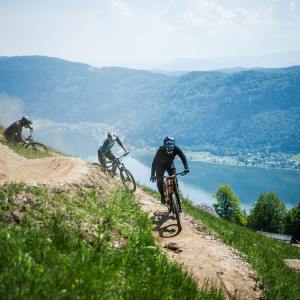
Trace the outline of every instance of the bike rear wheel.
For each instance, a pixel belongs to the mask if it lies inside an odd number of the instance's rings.
[[[48,148],[46,146],[41,143],[35,142],[29,142],[29,143],[25,145],[25,149],[32,149],[33,151],[42,152],[48,152]]]
[[[120,176],[123,184],[126,188],[132,192],[134,192],[136,189],[136,184],[135,180],[133,176],[129,170],[125,168],[121,168],[120,171]]]
[[[182,229],[181,216],[180,210],[179,207],[177,195],[174,192],[172,195],[171,202],[172,200],[172,205],[174,210],[174,214],[175,214],[177,220],[177,224],[180,231]]]

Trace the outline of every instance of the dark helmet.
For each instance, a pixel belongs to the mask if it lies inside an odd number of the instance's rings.
[[[23,116],[21,120],[21,124],[24,126],[31,125],[32,123],[32,122],[27,116]]]
[[[175,147],[175,139],[173,137],[167,136],[164,140],[164,146],[168,154],[171,154],[173,151]]]
[[[117,136],[116,135],[114,132],[109,132],[107,135],[108,138],[110,142],[115,143],[116,141]]]

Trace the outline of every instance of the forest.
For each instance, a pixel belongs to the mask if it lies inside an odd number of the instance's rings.
[[[84,122],[105,124],[120,134],[126,143],[138,148],[155,147],[160,144],[164,136],[171,135],[186,149],[193,151],[208,151],[216,155],[241,155],[249,153],[286,153],[295,154],[300,153],[300,118],[300,66],[278,69],[259,69],[228,71],[189,72],[179,76],[172,76],[162,73],[113,67],[95,68],[85,64],[47,57],[37,56],[22,56],[20,57],[0,57],[0,94],[2,99],[18,98],[24,103],[25,111],[32,119],[48,119],[54,122],[76,124]]]

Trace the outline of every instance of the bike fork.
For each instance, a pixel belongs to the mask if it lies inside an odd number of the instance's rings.
[[[181,201],[178,193],[176,192],[177,199],[178,201],[180,214],[181,212],[182,214]]]

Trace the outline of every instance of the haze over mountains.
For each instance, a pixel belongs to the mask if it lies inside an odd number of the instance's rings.
[[[184,58],[175,60],[171,62],[163,64],[158,67],[159,70],[170,71],[203,71],[233,68],[281,68],[285,67],[290,66],[300,65],[300,51],[289,51],[291,52],[286,52],[265,54],[260,56],[243,56],[221,57],[214,57],[203,59],[186,59]]]
[[[230,154],[254,152],[273,152],[300,153],[300,117],[300,66],[294,66],[289,68],[244,70],[240,69],[218,71],[188,72],[182,75],[172,76],[163,73],[114,67],[94,68],[88,65],[54,58],[37,56],[25,56],[21,57],[0,57],[0,120],[4,119],[5,112],[16,99],[33,120],[37,119],[51,120],[57,128],[63,125],[96,136],[104,136],[108,129],[116,130],[126,143],[138,148],[147,147],[158,147],[166,135],[173,135],[182,147],[194,150],[208,150],[215,154]]]

